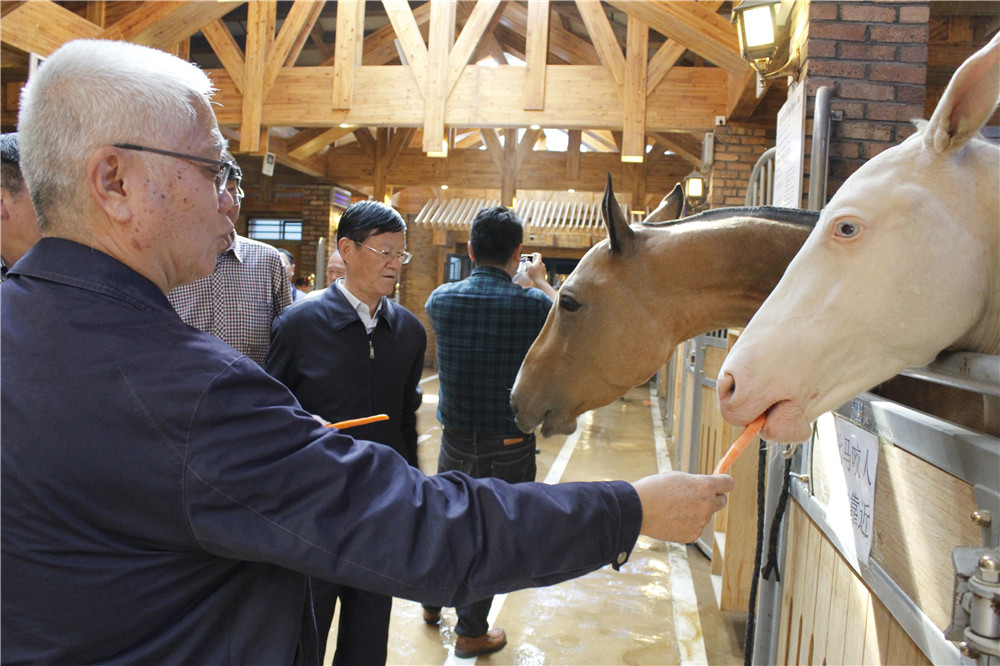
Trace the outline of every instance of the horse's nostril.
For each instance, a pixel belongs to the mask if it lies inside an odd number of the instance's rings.
[[[718,386],[717,386],[719,395],[723,398],[732,397],[735,393],[736,386],[735,379],[729,372],[725,372],[719,379]]]

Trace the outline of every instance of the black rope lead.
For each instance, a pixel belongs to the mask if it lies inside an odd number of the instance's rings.
[[[762,572],[764,578],[769,580],[770,572],[774,572],[776,582],[781,582],[780,573],[778,569],[778,540],[780,532],[780,527],[786,507],[790,487],[792,456],[788,455],[785,459],[783,477],[783,481],[770,531],[768,545],[768,560]]]
[[[767,456],[767,444],[764,440],[760,440],[758,459],[757,492],[758,503],[757,518],[756,543],[753,577],[751,583],[748,618],[744,644],[745,666],[751,666],[753,657],[755,625],[756,621],[756,603],[758,583],[761,567],[765,510],[765,487]]]

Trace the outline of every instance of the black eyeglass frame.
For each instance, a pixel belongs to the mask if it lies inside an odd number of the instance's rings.
[[[212,165],[216,167],[215,178],[217,193],[221,196],[226,190],[226,184],[231,174],[236,166],[234,162],[225,160],[215,160],[203,157],[170,151],[129,143],[116,143],[112,146],[123,149],[146,152]]]
[[[354,240],[356,244],[366,248],[375,253],[382,255],[386,262],[387,263],[393,259],[398,259],[402,265],[409,263],[413,256],[413,254],[406,251],[396,252],[392,252],[384,250],[380,250],[369,246],[364,243]]]

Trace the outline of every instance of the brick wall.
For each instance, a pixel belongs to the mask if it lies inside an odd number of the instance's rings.
[[[412,215],[407,225],[407,248],[414,256],[410,263],[403,268],[399,290],[399,302],[419,319],[427,332],[428,342],[424,363],[426,367],[436,367],[436,342],[433,329],[424,309],[427,298],[440,282],[438,273],[439,259],[439,248],[433,244],[433,232],[429,226],[412,224]]]
[[[910,119],[924,117],[929,8],[929,2],[837,2],[826,0],[812,0],[809,6],[808,38],[804,54],[803,73],[807,88],[807,136],[805,165],[810,164],[812,120],[816,89],[828,85],[832,91],[831,111],[843,114],[831,126],[827,197],[831,196],[861,164],[915,132]]]
[[[750,177],[754,166],[761,155],[775,144],[775,131],[757,126],[750,126],[734,123],[715,128],[714,161],[710,178],[709,201],[711,208],[743,206]]]
[[[316,249],[320,238],[327,238],[327,255],[335,247],[336,229],[336,222],[339,218],[339,209],[334,208],[330,202],[330,186],[322,184],[305,185],[302,200],[303,233],[299,253],[299,258],[296,266],[298,275],[308,275],[316,271]]]

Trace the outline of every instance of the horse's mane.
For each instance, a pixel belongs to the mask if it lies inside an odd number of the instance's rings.
[[[664,227],[691,222],[715,221],[735,217],[746,217],[764,219],[810,227],[814,227],[819,217],[820,212],[810,210],[784,207],[768,206],[757,206],[753,207],[729,207],[710,210],[690,216],[668,221],[649,223],[643,222],[641,226],[652,228]]]

